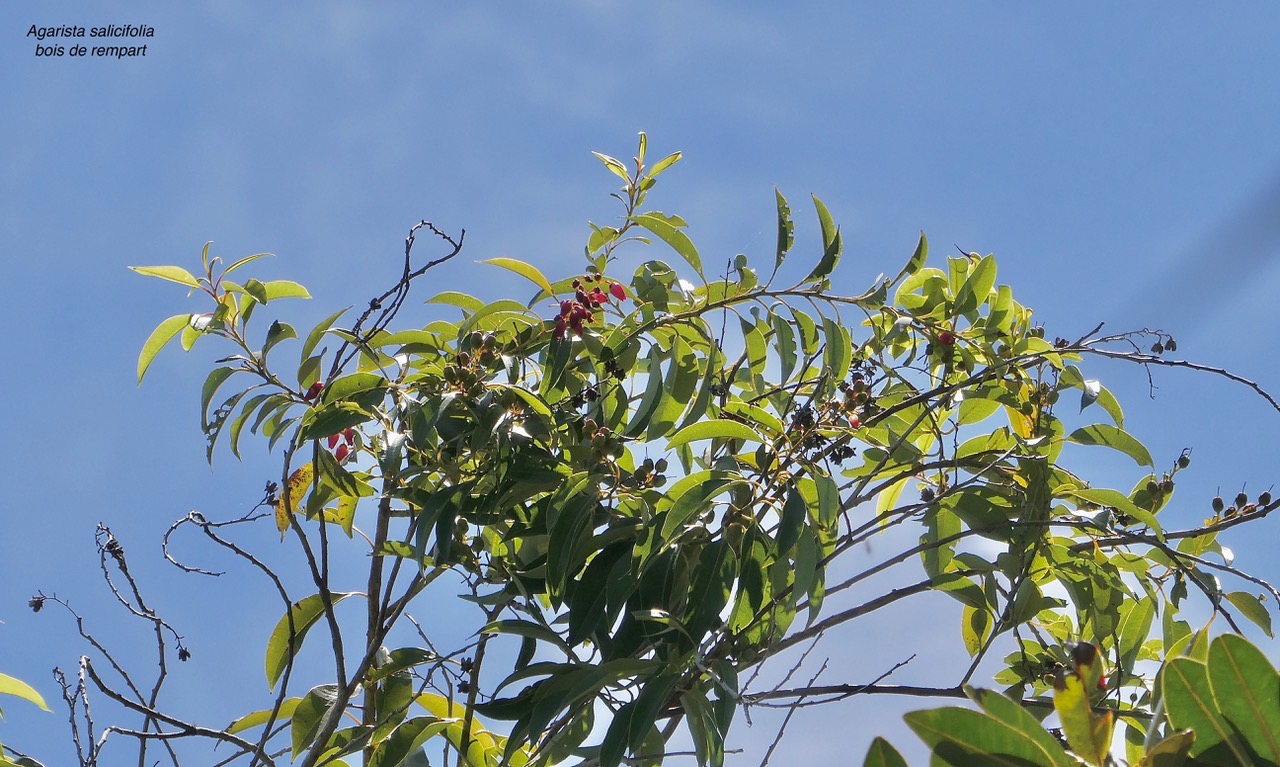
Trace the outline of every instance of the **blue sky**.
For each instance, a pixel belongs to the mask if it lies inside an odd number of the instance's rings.
[[[818,193],[842,225],[847,249],[840,287],[853,292],[900,265],[924,228],[939,259],[954,247],[997,254],[1003,281],[1058,335],[1077,337],[1103,320],[1114,330],[1159,326],[1179,338],[1179,355],[1229,368],[1280,390],[1273,296],[1280,290],[1280,57],[1274,44],[1280,9],[1272,3],[1062,6],[1006,3],[827,4],[566,2],[545,4],[154,2],[11,2],[0,5],[1,219],[9,355],[1,385],[9,428],[0,448],[10,481],[0,505],[0,670],[25,676],[52,698],[46,668],[73,667],[81,649],[62,615],[28,613],[24,602],[38,588],[68,598],[120,642],[131,636],[95,579],[94,524],[111,524],[195,654],[172,683],[177,708],[219,721],[244,698],[233,679],[261,680],[260,645],[278,607],[254,598],[261,584],[183,579],[159,560],[159,534],[191,508],[221,518],[241,513],[276,467],[263,450],[205,465],[196,404],[211,355],[164,353],[140,390],[133,379],[138,346],[159,319],[190,309],[180,291],[127,272],[126,264],[195,263],[206,240],[224,257],[273,251],[261,274],[306,283],[316,300],[292,307],[299,325],[380,292],[394,271],[408,225],[424,217],[467,234],[467,252],[438,279],[492,299],[526,287],[471,262],[500,255],[525,259],[554,274],[577,269],[587,223],[613,217],[612,182],[589,150],[630,157],[637,130],[649,132],[651,152],[684,151],[685,161],[663,178],[650,203],[686,218],[705,258],[772,254],[774,185],[793,200],[803,245],[815,242],[805,196]],[[1140,371],[1103,366],[1094,372],[1127,403],[1128,426],[1165,465],[1185,446],[1196,450],[1170,514],[1189,523],[1207,516],[1212,494],[1264,490],[1276,480],[1280,416],[1238,387],[1159,370],[1154,400]],[[958,641],[931,635],[940,618],[916,608],[832,639],[828,683],[862,681],[901,658],[866,648],[919,644],[921,657],[894,679],[927,685],[956,659]],[[798,716],[774,763],[863,753],[872,734],[889,731],[905,747],[896,715],[921,701],[855,700]],[[29,25],[146,23],[156,29],[145,58],[125,61],[35,57]],[[8,704],[0,738],[18,747],[56,738],[64,719]],[[1226,537],[1244,567],[1276,578],[1270,522],[1255,536]],[[753,765],[774,731],[763,712],[736,732]],[[947,632],[958,629],[958,609],[935,604]],[[218,648],[217,637],[244,635],[247,652]],[[1129,478],[1128,467],[1097,466],[1098,475]],[[44,749],[53,764],[71,755]]]

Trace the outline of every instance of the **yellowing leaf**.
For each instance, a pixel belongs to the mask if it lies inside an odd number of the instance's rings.
[[[42,698],[36,690],[20,680],[5,674],[0,673],[0,694],[13,695],[31,702],[46,711],[50,710]]]
[[[314,479],[314,465],[309,462],[292,473],[287,482],[286,486],[277,501],[275,515],[277,527],[283,537],[289,527],[292,516],[300,505]]]
[[[1089,764],[1102,767],[1106,762],[1110,749],[1114,726],[1114,718],[1111,712],[1094,713],[1084,683],[1076,673],[1066,672],[1055,686],[1054,697],[1054,707],[1059,716],[1063,731],[1072,750]]]

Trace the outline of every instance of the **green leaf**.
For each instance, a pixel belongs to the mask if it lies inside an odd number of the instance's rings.
[[[986,765],[993,767],[1055,767],[1054,762],[1018,728],[975,711],[954,707],[946,707],[937,709],[913,712],[903,715],[907,725],[932,748],[936,764],[961,766]]]
[[[1273,637],[1271,617],[1266,607],[1256,595],[1241,591],[1225,593],[1225,597],[1235,607],[1248,619],[1263,630],[1268,637]]]
[[[269,688],[273,688],[289,663],[301,646],[307,632],[324,614],[324,601],[322,595],[314,594],[294,603],[287,614],[282,617],[268,639],[265,667]],[[330,596],[332,603],[336,604],[358,592],[332,592]],[[292,621],[293,632],[289,630]]]
[[[24,682],[8,675],[0,673],[0,694],[14,696],[29,701],[45,711],[50,710],[44,700],[36,690]]]
[[[1252,761],[1242,748],[1239,736],[1235,734],[1219,712],[1220,702],[1216,700],[1210,687],[1207,665],[1190,657],[1176,657],[1167,662],[1161,673],[1161,688],[1166,704],[1166,710],[1171,726],[1177,730],[1190,729],[1196,733],[1195,742],[1190,753],[1193,758],[1207,752],[1213,754],[1217,763],[1242,767],[1251,767]]]
[[[907,763],[901,755],[888,741],[881,737],[876,737],[873,741],[863,762],[863,767],[908,767]]]
[[[478,633],[487,634],[508,634],[526,637],[552,644],[571,655],[573,651],[558,634],[545,626],[527,621],[512,619],[506,620],[496,620],[483,627]]]
[[[658,675],[644,684],[636,700],[626,704],[617,711],[602,742],[599,760],[600,767],[618,767],[627,748],[636,753],[653,725],[678,677],[672,673]]]
[[[818,197],[812,196],[816,208],[821,228],[824,246],[823,256],[819,263],[803,282],[811,282],[821,280],[828,276],[834,269],[841,255],[841,237],[839,229],[834,223],[828,210]]]
[[[129,269],[143,275],[156,277],[193,288],[199,288],[199,283],[196,278],[185,269],[175,266],[130,266]]]
[[[791,212],[786,200],[779,190],[775,187],[778,226],[776,256],[774,272],[776,272],[783,262],[794,242],[794,224],[791,218]]]
[[[1158,536],[1162,536],[1161,527],[1152,513],[1135,505],[1127,496],[1115,490],[1103,488],[1079,488],[1071,491],[1071,495],[1088,503],[1115,508],[1119,511],[1130,516],[1137,522],[1151,528]]]
[[[928,249],[927,238],[922,230],[917,246],[911,257],[901,271],[893,281],[895,284],[904,278],[914,274],[922,268],[927,259]]]
[[[1083,445],[1100,445],[1110,447],[1121,452],[1130,457],[1141,466],[1153,467],[1154,463],[1149,452],[1138,440],[1119,428],[1105,424],[1096,424],[1075,430],[1065,438],[1069,441]]]
[[[304,286],[296,282],[285,280],[274,280],[263,283],[266,297],[269,301],[280,298],[300,298],[309,299],[311,296]]]
[[[700,257],[693,243],[682,230],[688,224],[678,216],[669,216],[656,210],[631,217],[632,221],[655,235],[675,250],[694,270],[705,282]]]
[[[677,162],[682,159],[682,153],[678,151],[665,157],[653,165],[646,174],[648,178],[654,178]]]
[[[1184,730],[1167,736],[1144,754],[1136,767],[1183,767],[1189,753],[1195,741],[1195,733],[1190,730]]]
[[[262,352],[263,358],[276,345],[282,341],[287,339],[296,338],[297,334],[293,327],[287,323],[283,323],[279,321],[273,321],[269,328]]]
[[[341,432],[347,428],[353,427],[369,420],[372,416],[357,403],[346,401],[330,402],[318,408],[309,409],[303,417],[297,439],[301,442],[324,438]]]
[[[693,441],[709,439],[734,439],[764,443],[763,438],[756,432],[744,424],[732,420],[717,419],[717,420],[695,423],[681,429],[673,435],[668,442],[668,448],[673,449]]]
[[[983,711],[991,717],[1017,729],[1024,734],[1027,739],[1037,745],[1056,767],[1072,767],[1077,763],[1065,754],[1057,740],[1042,727],[1037,719],[1028,712],[1019,702],[997,692],[983,689],[966,688],[966,694],[980,706]]]
[[[1243,637],[1232,634],[1223,634],[1214,639],[1209,649],[1208,678],[1218,708],[1237,735],[1241,737],[1255,764],[1280,765],[1280,676],[1262,652]]]
[[[315,687],[306,694],[295,709],[291,724],[291,732],[292,754],[295,759],[300,754],[313,742],[326,715],[337,701],[337,686],[329,684]]]
[[[534,266],[525,262],[515,259],[503,257],[499,257],[480,261],[479,263],[494,265],[506,269],[524,277],[539,287],[549,296],[555,296],[555,291],[547,278]]]
[[[259,253],[244,257],[234,262],[224,270],[223,275],[227,275],[245,265],[261,258],[273,256],[269,253]]]
[[[987,255],[979,260],[971,269],[955,300],[955,310],[957,314],[966,315],[976,311],[987,298],[994,285],[996,277],[996,264],[993,256]]]
[[[610,171],[621,178],[626,182],[630,183],[631,179],[625,165],[617,159],[599,152],[593,151],[592,154],[596,156]]]
[[[208,424],[208,410],[213,396],[225,380],[238,371],[234,368],[218,367],[212,370],[207,377],[202,387],[201,400],[201,412],[204,424]]]
[[[445,304],[455,306],[462,309],[468,314],[474,313],[485,307],[485,302],[466,294],[456,291],[443,291],[424,302],[430,304]]]
[[[159,324],[145,341],[137,363],[137,377],[139,386],[146,372],[154,358],[163,347],[183,330],[190,323],[191,314],[182,314],[172,316]]]
[[[368,767],[402,767],[408,757],[432,737],[444,731],[452,723],[432,716],[410,718],[398,726],[385,740],[378,744],[369,760]]]
[[[799,538],[801,529],[807,517],[808,506],[801,494],[793,485],[789,490],[780,515],[780,521],[777,534],[777,542],[779,555],[784,556],[796,543]]]
[[[307,338],[302,347],[299,359],[304,363],[310,358],[312,353],[323,337],[325,333],[348,309],[343,309],[334,313],[318,324],[310,331]]]
[[[236,719],[227,727],[226,732],[233,734],[266,724],[271,718],[273,710],[269,708],[250,713]],[[292,718],[294,711],[303,698],[297,697],[287,699],[282,702],[276,716],[276,721],[284,721]]]

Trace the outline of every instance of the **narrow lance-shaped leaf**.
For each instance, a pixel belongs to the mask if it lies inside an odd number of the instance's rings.
[[[668,443],[668,447],[673,449],[689,442],[706,439],[737,439],[758,442],[763,442],[762,437],[748,426],[739,422],[726,420],[716,420],[696,423],[681,429],[671,437]]]
[[[705,280],[700,257],[692,241],[682,230],[687,224],[680,216],[668,215],[655,210],[632,217],[634,222],[654,234],[670,246]]]
[[[129,269],[143,275],[155,277],[187,286],[193,288],[199,288],[199,283],[196,278],[185,269],[175,266],[130,266]]]
[[[145,341],[137,362],[137,380],[140,385],[147,370],[155,357],[161,349],[187,326],[192,315],[188,314],[181,314],[170,317],[159,324]]]
[[[917,245],[915,251],[901,271],[895,278],[893,282],[897,283],[905,277],[912,275],[919,271],[926,261],[928,252],[928,246],[927,239],[924,232],[922,231]]]
[[[819,198],[812,196],[818,214],[824,245],[823,255],[819,263],[805,279],[805,282],[820,281],[832,273],[841,255],[841,237],[839,229],[834,223],[829,211]]]
[[[32,687],[19,679],[0,673],[0,694],[15,696],[28,701],[46,711],[50,710],[40,694]]]
[[[1123,430],[1107,424],[1096,424],[1075,430],[1065,439],[1083,445],[1100,445],[1110,447],[1121,452],[1130,457],[1141,466],[1154,466],[1153,460],[1148,450],[1136,439]]]
[[[794,224],[791,218],[791,213],[788,203],[780,191],[775,188],[777,211],[777,242],[774,274],[782,264],[794,242]]]
[[[265,666],[266,674],[270,688],[274,688],[281,675],[301,646],[309,629],[324,615],[325,606],[323,595],[315,594],[294,603],[287,614],[280,619],[268,640]],[[333,605],[356,593],[346,593],[336,592],[329,595]]]

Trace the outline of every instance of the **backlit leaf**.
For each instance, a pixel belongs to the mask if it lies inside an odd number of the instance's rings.
[[[164,346],[188,326],[191,316],[190,314],[181,314],[170,317],[159,324],[145,341],[137,362],[137,379],[140,384],[153,359]]]

